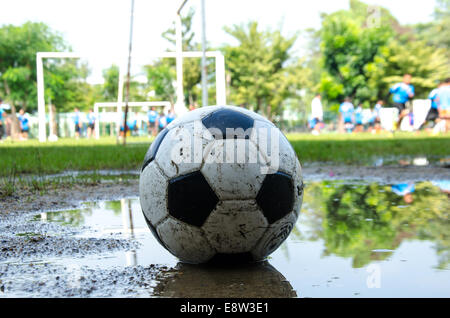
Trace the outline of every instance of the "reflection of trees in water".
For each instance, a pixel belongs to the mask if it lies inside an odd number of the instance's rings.
[[[118,201],[109,201],[105,202],[105,209],[107,209],[113,212],[115,216],[120,216],[122,212],[121,211],[121,202],[120,200]]]
[[[92,216],[94,210],[104,210],[104,212],[112,212],[116,216],[121,216],[122,210],[121,201],[106,201],[102,203],[96,202],[87,202],[82,205],[85,206],[81,209],[70,210],[58,212],[49,212],[46,217],[48,222],[56,222],[64,225],[79,226],[84,225],[85,217]],[[125,199],[127,206],[131,204],[131,200]]]
[[[298,235],[302,239],[315,240],[321,237],[325,242],[326,249],[325,255],[333,254],[343,257],[353,257],[353,267],[362,267],[374,260],[386,259],[390,253],[376,253],[371,251],[377,249],[386,249],[395,250],[406,239],[413,238],[435,242],[439,260],[438,268],[444,268],[449,264],[450,238],[449,216],[450,202],[445,194],[428,182],[416,184],[416,190],[413,195],[414,201],[407,206],[402,197],[392,193],[390,186],[375,184],[344,184],[336,182],[309,183],[305,193],[305,202],[303,212],[307,214],[305,220],[311,229],[310,233]]]
[[[86,216],[91,216],[92,212],[93,206],[87,207],[82,209],[70,210],[58,212],[51,212],[47,213],[46,217],[46,221],[59,223],[64,225],[77,226],[83,226],[84,222]]]
[[[154,290],[155,295],[165,297],[170,297],[227,298],[287,298],[298,297],[290,284],[283,275],[267,262],[251,264],[232,267],[202,266],[179,263],[173,271],[160,280]]]

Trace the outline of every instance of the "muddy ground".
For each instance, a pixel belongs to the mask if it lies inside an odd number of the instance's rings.
[[[107,200],[112,200],[127,197],[138,196],[138,176],[133,180],[128,180],[124,183],[118,182],[110,182],[87,186],[87,185],[80,186],[76,185],[50,190],[46,193],[42,195],[28,192],[21,194],[15,194],[14,196],[0,199],[0,211],[2,216],[12,213],[34,211],[44,211],[75,208],[79,206],[81,202]],[[441,167],[425,166],[427,167],[411,166],[374,167],[340,166],[314,164],[303,168],[303,174],[306,181],[327,180],[352,180],[385,183],[393,183],[423,181],[446,180],[450,179],[450,169]]]
[[[172,284],[176,286],[182,272],[154,264],[143,266],[95,270],[91,268],[80,268],[75,282],[70,268],[52,264],[48,259],[68,255],[81,258],[91,255],[119,250],[133,250],[137,243],[120,237],[102,238],[76,238],[78,229],[53,223],[30,222],[31,217],[41,211],[48,211],[78,208],[85,201],[116,200],[121,198],[138,196],[138,177],[124,182],[101,182],[97,184],[80,186],[75,184],[50,190],[42,195],[29,192],[17,193],[10,197],[0,199],[0,297],[20,296],[33,297],[102,297],[117,296],[121,297],[150,296],[187,296],[182,289],[169,288]],[[303,172],[306,182],[318,180],[350,180],[386,183],[395,183],[419,181],[450,180],[450,169],[438,167],[365,167],[318,165],[311,165],[304,168]],[[222,287],[213,286],[216,291],[227,287],[229,296],[246,297],[250,291],[241,286],[235,290],[224,282]],[[197,297],[202,297],[202,292],[208,297],[214,296],[211,291],[199,287]],[[295,296],[295,292],[284,286],[282,295]],[[282,294],[252,295],[258,297],[278,297]],[[179,290],[182,294],[173,294],[175,290]],[[154,289],[156,280],[158,288]]]

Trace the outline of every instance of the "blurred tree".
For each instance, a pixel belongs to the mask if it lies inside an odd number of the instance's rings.
[[[368,79],[369,87],[376,87],[380,93],[379,97],[386,96],[391,85],[401,81],[404,74],[408,73],[413,75],[412,83],[415,87],[416,91],[416,98],[426,98],[431,90],[435,88],[437,83],[441,80],[450,76],[450,65],[449,60],[446,56],[446,49],[427,45],[426,41],[410,41],[403,43],[398,40],[391,40],[389,44],[381,49],[380,53],[368,67],[371,76]]]
[[[427,44],[438,48],[442,48],[446,49],[446,53],[448,58],[450,59],[450,0],[437,0],[437,6],[435,10],[434,17],[434,21],[424,24],[419,24],[414,27],[418,35],[419,39],[424,40]]]
[[[94,102],[102,101],[109,102],[117,102],[118,96],[119,79],[120,75],[120,70],[117,65],[113,64],[108,68],[103,70],[103,75],[104,83],[100,87],[100,94],[97,93],[95,96],[97,98]],[[141,83],[136,80],[137,76],[131,76],[130,81],[130,92],[129,101],[142,101],[147,100],[146,93],[147,83]],[[123,96],[123,100],[126,98]],[[125,90],[125,83],[124,88]]]
[[[259,31],[257,22],[251,22],[246,25],[235,25],[231,27],[225,27],[225,31],[238,41],[238,45],[234,46],[230,45],[224,47],[227,63],[227,69],[231,76],[231,86],[230,99],[234,104],[241,105],[262,113],[269,118],[282,114],[284,103],[289,97],[298,97],[298,92],[306,82],[309,72],[305,71],[303,60],[292,58],[291,50],[297,38],[297,34],[290,37],[284,37],[280,31]]]
[[[0,91],[14,106],[19,105],[29,111],[35,110],[37,106],[36,67],[36,53],[40,51],[48,52],[55,51],[70,51],[70,47],[66,44],[61,35],[53,31],[43,23],[36,23],[28,22],[20,26],[7,25],[0,28]],[[83,90],[87,88],[85,81],[88,74],[87,65],[71,60],[54,60],[48,60],[44,63],[46,92],[48,98],[60,109],[67,109],[78,103],[85,104]]]
[[[145,66],[147,76],[149,83],[148,87],[149,91],[154,93],[158,100],[170,101],[173,105],[175,103],[176,95],[175,89],[173,83],[175,79],[176,75],[174,67],[173,67],[166,62],[161,60],[154,64]]]
[[[401,26],[395,18],[384,8],[367,5],[357,0],[350,0],[350,10],[343,10],[327,15],[323,15],[322,28],[320,32],[322,64],[325,71],[320,74],[320,89],[324,94],[326,99],[333,104],[336,111],[339,104],[346,96],[353,98],[355,104],[361,103],[366,107],[370,107],[379,99],[386,98],[390,84],[401,81],[403,74],[408,73],[413,74],[413,83],[416,87],[416,97],[425,98],[431,89],[435,87],[438,81],[450,75],[450,65],[446,56],[450,50],[445,48],[447,39],[437,37],[428,32],[427,37],[437,40],[435,44],[417,38],[413,28]],[[436,11],[436,17],[440,17],[435,24],[445,29],[445,18],[448,14],[448,4],[450,0],[440,0],[440,9]]]
[[[83,109],[89,108],[89,106],[86,93],[93,88],[86,81],[89,71],[87,65],[76,60],[70,59],[64,60],[58,59],[56,60],[50,60],[46,61],[44,74],[45,92],[46,99],[56,106],[57,112],[70,112],[76,107]]]
[[[450,202],[447,195],[437,187],[428,182],[417,183],[413,195],[413,202],[406,204],[404,198],[393,193],[390,186],[375,184],[343,184],[339,182],[315,182],[308,184],[304,199],[308,223],[312,231],[303,235],[302,239],[312,240],[323,239],[326,247],[325,255],[335,255],[352,258],[353,267],[357,268],[365,266],[372,261],[388,258],[391,253],[376,253],[372,251],[379,249],[394,250],[398,248],[404,240],[413,239],[430,241],[435,243],[438,260],[437,268],[445,269],[450,262],[450,243],[449,220]]]
[[[118,96],[119,76],[120,71],[118,66],[114,64],[108,68],[104,70],[103,69],[103,74],[104,82],[102,90],[103,90],[103,96],[106,100],[117,101]]]
[[[378,98],[380,94],[377,82],[370,81],[371,74],[376,71],[374,61],[394,34],[392,25],[397,24],[394,18],[385,10],[381,8],[372,9],[377,13],[372,12],[370,7],[356,0],[351,0],[350,5],[350,10],[342,10],[323,17],[322,28],[320,32],[321,42],[322,65],[325,70],[321,75],[320,84],[321,90],[329,101],[338,103],[346,96],[352,97],[356,103],[365,102],[367,107]]]

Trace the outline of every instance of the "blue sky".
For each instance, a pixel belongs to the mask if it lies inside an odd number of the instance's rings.
[[[126,63],[126,56],[128,47],[130,0],[33,0],[0,0],[0,24],[20,24],[26,21],[43,21],[54,29],[61,32],[74,51],[82,55],[88,62],[92,71],[89,81],[93,83],[102,81],[101,70],[113,64]],[[285,35],[310,28],[318,28],[320,24],[320,13],[349,8],[349,0],[318,0],[314,1],[294,0],[206,0],[206,11],[207,39],[214,46],[233,41],[223,30],[223,26],[244,23],[250,20],[257,20],[263,28],[277,28],[281,26]],[[138,72],[141,66],[151,61],[151,56],[170,47],[160,34],[172,25],[175,12],[183,0],[135,0],[135,24],[133,42],[134,57],[132,61],[134,73]],[[403,24],[431,21],[436,1],[410,0],[366,0],[366,3],[387,7]],[[185,9],[191,6],[198,8],[194,21],[194,30],[199,37],[201,33],[200,8],[200,0],[189,0]],[[301,36],[296,46],[299,53],[305,40]]]

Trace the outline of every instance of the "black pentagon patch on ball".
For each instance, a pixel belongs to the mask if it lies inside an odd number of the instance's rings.
[[[144,162],[141,171],[143,171],[155,158],[159,148],[163,140],[169,131],[166,127],[165,129],[164,129],[160,132],[152,143],[144,159]]]
[[[236,111],[229,109],[222,109],[214,112],[203,118],[202,122],[205,127],[211,132],[215,139],[219,140],[222,139],[250,139],[251,129],[254,125],[254,120],[250,117],[246,115]]]
[[[290,213],[293,208],[295,196],[292,177],[286,173],[280,172],[267,175],[256,198],[257,204],[262,210],[269,223],[272,224]]]
[[[193,173],[178,177],[169,181],[168,198],[168,206],[169,214],[175,218],[188,224],[200,227],[202,226],[219,201],[219,199],[201,172],[198,171]]]

